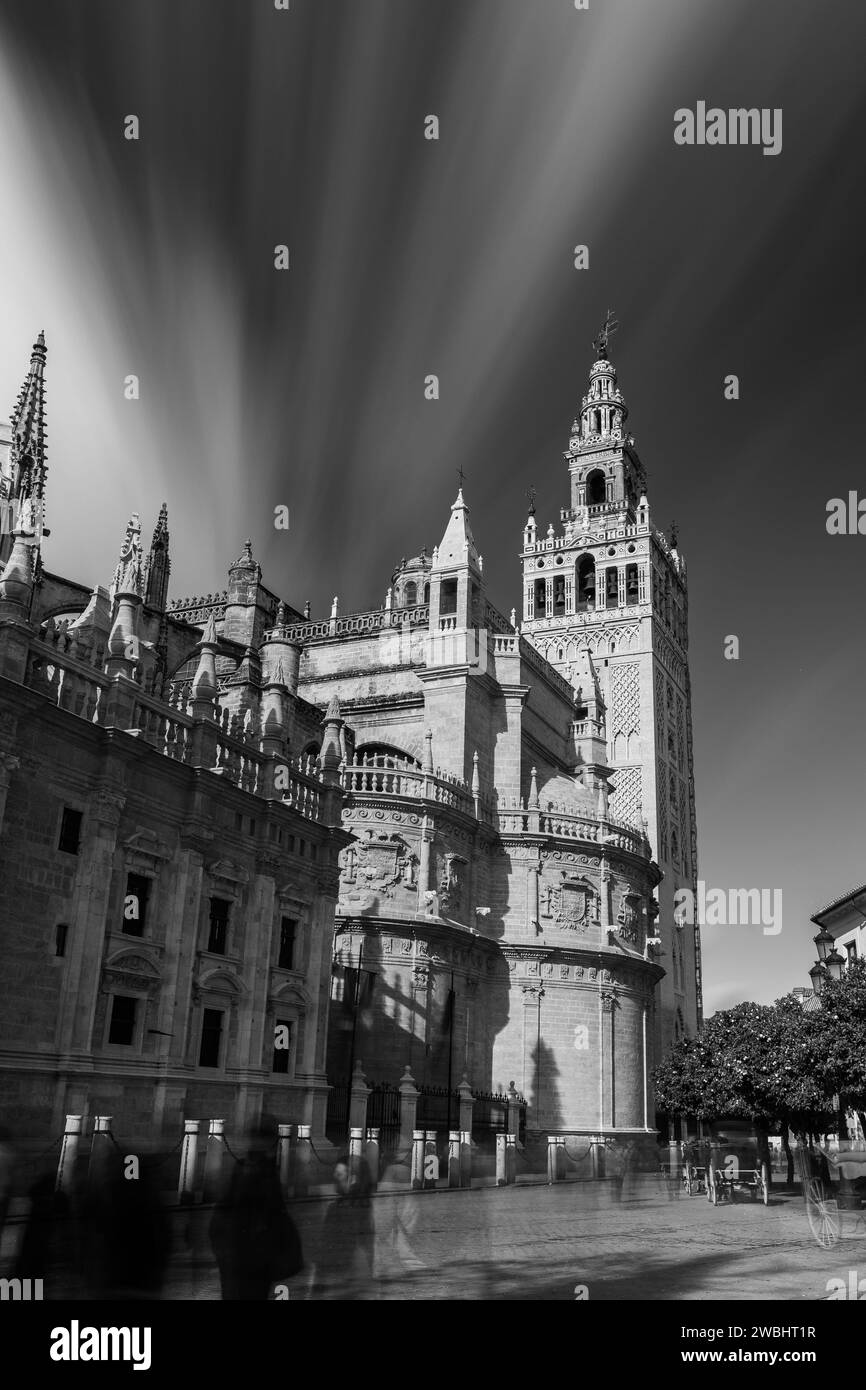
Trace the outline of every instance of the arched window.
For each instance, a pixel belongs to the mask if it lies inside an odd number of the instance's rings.
[[[424,588],[423,595],[424,593],[423,602],[425,603],[429,603],[430,593],[430,587],[429,582],[424,584]]]
[[[635,564],[628,564],[625,571],[626,605],[638,604],[639,592],[638,566]]]
[[[403,607],[407,608],[415,606],[417,599],[417,584],[413,581],[408,581],[404,586],[402,600],[403,598]]]
[[[595,565],[593,558],[585,554],[577,564],[577,611],[581,612],[594,609],[596,588]]]
[[[358,746],[356,753],[356,762],[378,767],[389,768],[418,769],[421,765],[417,758],[403,750],[392,745],[382,742],[371,742]]]
[[[602,505],[606,499],[606,493],[605,474],[600,470],[595,470],[587,478],[586,488],[587,506]]]

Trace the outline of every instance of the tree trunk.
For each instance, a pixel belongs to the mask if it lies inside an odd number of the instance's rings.
[[[787,1124],[782,1124],[780,1128],[783,1149],[786,1157],[787,1165],[787,1174],[786,1185],[791,1188],[794,1184],[795,1179],[794,1172],[794,1158],[790,1143],[790,1132]]]

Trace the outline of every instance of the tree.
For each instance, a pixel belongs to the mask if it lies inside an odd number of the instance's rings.
[[[803,1137],[836,1129],[836,1118],[825,1072],[826,1021],[821,1010],[806,1012],[794,996],[788,996],[771,1005],[744,1003],[711,1016],[698,1039],[682,1039],[654,1074],[658,1105],[671,1113],[686,1113],[704,1119],[740,1118],[750,1120],[755,1127],[763,1155],[767,1157],[766,1135],[779,1124],[788,1157],[789,1181],[793,1179],[793,1163],[786,1132],[789,1127]]]
[[[826,1052],[822,1060],[822,1072],[826,1086],[838,1096],[840,1112],[849,1108],[857,1111],[861,1126],[866,1132],[866,960],[860,959],[850,964],[838,982],[828,977],[824,982],[819,997],[821,1005],[820,1015],[824,1023]]]

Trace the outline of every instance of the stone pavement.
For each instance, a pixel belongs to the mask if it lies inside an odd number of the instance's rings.
[[[589,1301],[632,1300],[819,1300],[827,1298],[827,1281],[857,1270],[866,1277],[866,1217],[845,1213],[842,1241],[829,1251],[819,1248],[810,1233],[801,1196],[775,1192],[767,1208],[748,1199],[714,1209],[703,1196],[671,1198],[653,1179],[617,1200],[605,1184],[569,1183],[375,1196],[367,1209],[341,1208],[335,1215],[329,1201],[295,1203],[292,1212],[302,1236],[308,1268],[288,1283],[290,1299],[493,1300],[575,1300],[575,1286],[585,1285]],[[174,1262],[166,1297],[181,1299],[219,1299],[219,1281],[206,1245],[206,1210],[191,1216],[192,1246]]]

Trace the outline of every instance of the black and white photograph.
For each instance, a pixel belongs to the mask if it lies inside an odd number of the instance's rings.
[[[866,481],[858,416],[864,361],[866,12],[858,0],[116,0],[0,0],[0,1332],[45,1306],[25,1363],[61,1376],[98,1361],[162,1375],[192,1304],[288,1303],[221,1319],[296,1336],[301,1303],[572,1302],[565,1327],[583,1337],[657,1326],[656,1370],[689,1375],[689,1361],[843,1366],[817,1304],[866,1300]]]

